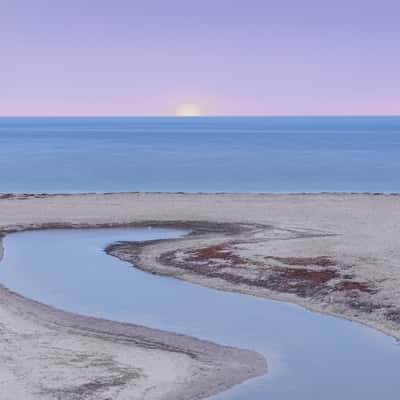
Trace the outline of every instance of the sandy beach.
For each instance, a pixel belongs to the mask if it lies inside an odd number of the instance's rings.
[[[398,245],[400,230],[400,196],[364,194],[185,194],[151,193],[116,193],[111,194],[43,195],[0,195],[0,233],[5,234],[20,230],[65,227],[82,228],[86,227],[140,225],[183,227],[192,229],[191,235],[178,239],[147,242],[110,244],[107,253],[133,263],[143,270],[162,275],[166,275],[221,290],[233,291],[295,303],[315,311],[331,314],[363,323],[400,339],[400,249]],[[214,344],[187,337],[140,327],[69,314],[24,298],[0,287],[0,391],[2,398],[47,399],[201,399],[266,372],[265,360],[255,353]]]

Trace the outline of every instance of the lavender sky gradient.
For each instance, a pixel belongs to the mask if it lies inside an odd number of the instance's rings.
[[[400,0],[317,0],[240,0],[156,0],[0,0],[0,115],[173,115],[177,106],[182,103],[196,103],[209,115],[329,115],[336,114],[357,115],[400,114]]]

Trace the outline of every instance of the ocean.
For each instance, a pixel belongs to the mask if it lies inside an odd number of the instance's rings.
[[[102,117],[44,118],[0,118],[0,192],[27,192],[40,193],[138,191],[178,192],[400,192],[400,117],[197,117],[193,118],[165,117]]]

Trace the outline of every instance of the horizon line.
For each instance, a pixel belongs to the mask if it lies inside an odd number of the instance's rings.
[[[125,114],[117,115],[93,115],[87,114],[81,115],[77,114],[65,115],[0,115],[0,119],[7,118],[165,118],[188,119],[217,118],[285,118],[289,117],[296,118],[322,118],[333,117],[342,118],[351,117],[355,118],[382,117],[400,117],[400,113],[398,114],[270,114],[272,115],[264,114],[243,114],[239,115],[223,114],[215,114],[191,116],[165,115],[161,114],[149,115],[123,115]]]

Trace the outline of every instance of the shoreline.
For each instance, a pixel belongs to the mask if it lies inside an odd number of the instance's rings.
[[[238,227],[225,226],[221,224],[222,231],[218,233],[211,228],[198,233],[193,225],[193,234],[188,235],[181,238],[140,242],[121,242],[108,245],[104,250],[109,255],[116,257],[125,262],[130,263],[133,268],[138,268],[143,271],[162,276],[170,277],[216,290],[264,298],[274,301],[292,304],[308,311],[343,319],[366,326],[391,337],[396,341],[400,341],[400,324],[393,325],[388,327],[387,321],[369,320],[365,315],[347,314],[345,309],[340,312],[333,311],[318,303],[298,295],[294,289],[292,292],[278,291],[265,287],[260,287],[240,282],[241,275],[233,276],[235,282],[230,282],[223,275],[213,274],[198,273],[210,265],[210,261],[221,259],[220,254],[215,258],[208,256],[199,263],[190,266],[192,260],[186,258],[184,267],[182,262],[178,262],[169,255],[186,248],[190,248],[190,254],[203,250],[213,250],[223,244],[244,244],[240,240],[241,233],[246,235],[246,227],[242,230]],[[190,223],[175,224],[176,228],[190,227]],[[317,237],[322,235],[305,234],[304,237]],[[230,255],[222,257],[223,262],[229,260]],[[271,227],[256,226],[257,230],[265,228],[270,229]],[[212,235],[212,239],[207,237],[207,233]],[[345,281],[353,285],[353,280]],[[303,277],[296,277],[300,282]],[[356,288],[350,287],[351,292]],[[206,232],[205,238],[201,236]]]
[[[400,252],[396,239],[400,234],[400,201],[398,195],[349,194],[215,194],[118,193],[114,194],[52,195],[25,195],[21,198],[11,197],[0,199],[0,234],[29,229],[54,228],[87,228],[121,226],[185,227],[194,231],[183,238],[149,242],[125,242],[109,245],[106,251],[148,272],[174,277],[216,289],[243,293],[296,304],[310,310],[362,323],[399,339],[400,335]],[[203,267],[200,275],[199,266]]]
[[[21,396],[25,399],[126,399],[136,396],[147,399],[204,399],[229,389],[248,380],[268,373],[265,358],[254,351],[239,349],[184,335],[128,323],[113,321],[64,311],[25,297],[8,289],[0,283],[0,344],[1,354],[0,379],[0,393],[6,400]],[[49,348],[31,350],[27,349],[25,341],[31,346],[37,341],[37,337],[30,339],[26,329],[35,331],[35,336],[46,336],[45,341],[55,343]],[[84,363],[85,377],[77,376],[83,366],[74,365],[61,372],[57,365],[71,363],[71,358],[95,358]],[[2,231],[0,237],[0,267],[4,252],[3,239],[7,234],[26,231],[22,225],[17,230],[6,232]],[[22,371],[29,368],[38,369],[31,378],[18,376]],[[75,229],[110,227],[109,225],[79,226],[74,225]],[[14,346],[19,347],[19,352],[11,354],[5,347]],[[22,332],[13,332],[13,325],[25,325]],[[86,347],[91,341],[94,347],[89,357]],[[118,358],[127,358],[121,351],[133,357],[120,363]],[[57,229],[72,229],[67,225],[57,225]],[[35,230],[53,228],[48,226],[36,226]],[[34,382],[41,370],[41,382]],[[28,353],[34,360],[23,360]],[[59,343],[64,341],[73,342],[66,346]],[[64,375],[64,381],[54,384]],[[99,372],[99,362],[104,368]],[[57,340],[47,339],[54,336]]]
[[[166,191],[127,191],[105,192],[98,191],[88,192],[83,192],[77,191],[75,192],[0,192],[0,200],[5,199],[11,199],[24,200],[34,198],[65,197],[82,196],[99,196],[132,195],[187,195],[210,196],[224,196],[228,195],[233,196],[302,196],[317,196],[315,195],[335,196],[400,196],[400,192],[386,191],[380,191],[376,192],[372,191],[357,192],[351,191],[321,191],[309,192],[305,191],[293,192],[233,192],[225,191],[217,192],[195,191],[191,192],[175,191],[168,192]]]

